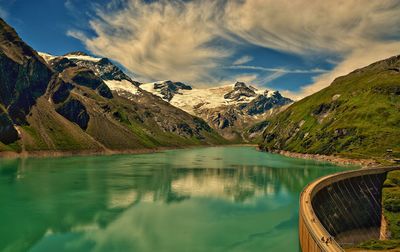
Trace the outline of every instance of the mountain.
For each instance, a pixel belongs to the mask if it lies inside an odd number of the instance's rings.
[[[284,150],[301,153],[334,154],[351,157],[362,158],[374,157],[377,159],[399,157],[400,147],[400,56],[396,56],[372,64],[368,66],[354,71],[347,75],[335,79],[330,86],[293,104],[289,108],[272,119],[263,134],[261,148],[269,151]],[[387,152],[389,148],[392,152]]]
[[[74,52],[68,53],[60,57],[58,57],[44,53],[38,53],[48,62],[53,61],[56,59],[67,59],[72,62],[81,67],[87,68],[91,70],[99,77],[106,82],[118,81],[127,83],[128,82],[135,86],[139,86],[141,84],[138,82],[133,80],[127,75],[117,66],[108,59],[106,58],[97,58],[89,55],[83,52],[76,51]]]
[[[26,152],[41,151],[86,151],[90,152],[123,151],[138,149],[159,147],[225,143],[226,141],[220,136],[203,120],[174,107],[160,98],[138,87],[138,83],[134,81],[109,60],[97,58],[77,52],[58,57],[42,54],[44,58],[21,40],[13,29],[0,18],[0,151]]]
[[[0,141],[6,144],[14,143],[18,138],[18,132],[14,125],[15,124],[19,125],[26,124],[26,118],[30,110],[36,102],[37,98],[44,94],[47,88],[47,84],[50,80],[53,74],[52,70],[48,68],[45,62],[32,48],[27,45],[19,38],[14,29],[9,26],[0,18],[0,82],[1,86],[0,91]]]
[[[238,141],[248,140],[255,137],[250,134],[243,135],[244,129],[255,123],[262,121],[285,108],[289,104],[294,102],[288,98],[283,97],[278,91],[272,91],[266,90],[262,91],[255,88],[242,82],[238,82],[233,85],[209,88],[193,88],[186,84],[179,82],[168,81],[140,84],[141,88],[161,97],[163,99],[173,105],[193,115],[200,117],[206,121],[223,136],[228,139]]]

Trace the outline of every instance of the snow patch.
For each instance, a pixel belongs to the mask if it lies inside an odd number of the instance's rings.
[[[99,62],[101,59],[102,58],[91,57],[93,56],[81,55],[72,55],[60,56],[56,56],[46,53],[42,52],[38,52],[39,55],[47,62],[48,62],[53,59],[58,58],[63,58],[80,60],[87,61],[95,62]]]
[[[272,97],[273,95],[277,93],[277,91],[268,91],[266,95],[268,98]]]
[[[105,81],[104,81],[108,87],[112,90],[117,92],[117,93],[122,91],[123,92],[127,92],[133,95],[137,95],[139,93],[139,89],[130,82],[126,80],[119,81],[117,80],[107,80]]]
[[[47,63],[51,60],[57,57],[43,52],[38,52],[38,53]]]
[[[79,55],[69,55],[65,56],[62,56],[68,59],[73,59],[87,61],[95,62],[99,62],[101,59],[102,58],[91,57],[93,56]]]
[[[192,88],[192,90],[179,90],[179,93],[174,95],[170,102],[170,104],[183,110],[193,115],[196,115],[196,110],[207,109],[211,109],[223,106],[234,105],[244,103],[249,103],[258,96],[250,97],[241,97],[241,99],[236,101],[231,99],[225,99],[224,95],[234,89],[234,85],[226,85],[224,86],[215,87],[209,88]],[[154,89],[154,84],[158,83],[162,83],[164,81],[159,81],[157,82],[147,83],[140,85],[140,88],[160,97],[163,97],[159,89]],[[255,92],[259,95],[263,95],[264,91],[252,87]],[[274,95],[275,91],[268,91],[267,97],[270,97]]]

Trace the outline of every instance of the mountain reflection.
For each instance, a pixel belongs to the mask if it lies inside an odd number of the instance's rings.
[[[262,153],[264,160],[240,160],[236,157],[227,159],[226,154],[202,153],[203,149],[202,150],[178,151],[148,155],[128,156],[89,157],[47,159],[0,160],[0,221],[4,224],[0,226],[0,250],[27,251],[40,241],[49,236],[54,238],[54,234],[77,233],[84,233],[91,229],[103,229],[124,216],[134,216],[144,207],[151,209],[153,219],[163,215],[156,209],[162,209],[173,203],[181,208],[183,202],[191,202],[189,205],[201,200],[224,202],[224,209],[232,204],[237,207],[244,204],[256,205],[265,200],[262,206],[274,210],[275,205],[290,204],[297,204],[297,196],[303,186],[312,179],[337,170],[337,167],[299,161],[287,160],[286,163],[294,162],[292,166],[283,165],[265,166],[267,154]],[[169,218],[178,214],[171,211]],[[261,154],[251,150],[256,157]],[[282,158],[274,156],[271,160]],[[220,159],[212,156],[219,155]],[[203,157],[207,154],[208,159]]]

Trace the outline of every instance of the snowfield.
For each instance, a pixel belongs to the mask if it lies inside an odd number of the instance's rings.
[[[45,59],[46,62],[48,62],[53,59],[60,57],[66,58],[69,59],[73,59],[85,61],[98,62],[102,59],[101,58],[91,57],[93,56],[79,55],[73,55],[57,56],[42,52],[38,52],[38,53],[41,57]]]
[[[117,80],[105,80],[106,85],[112,90],[117,92],[127,92],[133,95],[135,95],[139,94],[139,89],[130,82],[126,80],[119,81]]]
[[[200,109],[211,109],[223,106],[232,105],[243,103],[247,103],[251,101],[257,97],[243,97],[237,101],[229,99],[225,99],[223,96],[233,90],[235,84],[217,87],[207,88],[194,88],[191,90],[179,90],[179,93],[174,95],[170,102],[170,104],[183,110],[191,114],[196,115],[195,110]],[[154,83],[162,83],[163,81],[159,82],[147,83],[140,85],[140,89],[141,88],[158,96],[162,97],[162,95],[158,89],[154,89]],[[258,94],[262,94],[265,92],[260,90],[254,90]],[[271,96],[274,92],[269,91],[267,96]]]

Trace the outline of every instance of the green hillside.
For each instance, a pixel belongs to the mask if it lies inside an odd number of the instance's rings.
[[[335,154],[348,157],[361,158],[373,158],[377,159],[388,158],[400,158],[400,55],[375,63],[344,76],[338,78],[328,87],[295,103],[282,113],[278,114],[271,122],[263,133],[263,139],[260,147],[268,151],[283,150],[301,153],[324,154],[328,155]],[[387,149],[392,149],[393,153],[387,153]]]

